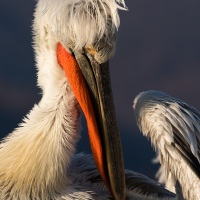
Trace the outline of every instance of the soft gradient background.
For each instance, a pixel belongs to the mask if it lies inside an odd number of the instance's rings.
[[[141,172],[153,178],[157,167],[151,163],[154,153],[149,142],[140,134],[135,122],[132,104],[134,97],[141,91],[152,89],[161,90],[180,98],[200,109],[199,79],[200,71],[200,0],[131,0],[126,2],[129,9],[128,12],[120,11],[121,21],[121,26],[119,30],[117,50],[115,57],[111,61],[111,69],[112,83],[117,113],[123,146],[125,163],[126,168]],[[32,43],[31,28],[34,7],[36,2],[29,0],[22,0],[18,1],[8,0],[1,0],[0,5],[0,135],[2,137],[13,130],[21,120],[26,113],[41,99],[40,91],[36,86],[36,73],[34,65],[34,55],[31,47]],[[78,151],[90,152],[89,148],[85,125],[83,125],[84,130],[82,139],[78,145]]]

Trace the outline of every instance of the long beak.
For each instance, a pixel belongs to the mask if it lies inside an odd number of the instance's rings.
[[[101,64],[97,63],[94,59],[90,54],[78,53],[75,52],[75,57],[79,67],[83,75],[83,78],[86,83],[89,94],[91,98],[91,103],[86,94],[81,95],[84,96],[83,100],[87,106],[86,110],[83,104],[82,108],[84,113],[88,124],[88,129],[91,147],[94,157],[96,163],[102,177],[105,183],[113,195],[115,200],[126,200],[125,185],[124,164],[123,160],[121,143],[118,128],[115,111],[110,81],[109,68],[108,62]],[[93,114],[90,110],[94,110],[94,117],[96,120],[92,119],[92,123],[88,122]],[[81,82],[80,88],[85,87],[82,81]],[[77,98],[80,105],[82,104],[78,97]],[[94,133],[90,129],[95,129]],[[75,69],[76,73],[77,73],[78,69]],[[87,112],[90,112],[89,117]],[[88,109],[89,106],[93,106]],[[70,71],[70,76],[72,73]],[[94,128],[97,126],[97,129]],[[80,76],[79,81],[80,83]]]
[[[124,168],[121,143],[120,138],[116,117],[110,80],[109,66],[109,62],[101,64],[97,63],[94,59],[90,54],[84,55],[86,54],[75,53],[76,59],[88,85],[92,99],[93,104],[100,132],[100,136],[102,140],[103,152],[105,160],[104,162],[105,166],[104,166],[108,176],[108,181],[110,185],[112,193],[115,198],[120,200],[125,199],[125,187]]]

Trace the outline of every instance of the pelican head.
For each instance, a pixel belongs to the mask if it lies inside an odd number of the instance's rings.
[[[90,52],[98,63],[102,63],[108,60],[112,56],[114,55],[115,49],[115,45],[116,33],[120,23],[119,17],[117,12],[118,8],[124,9],[122,6],[126,6],[125,5],[123,0],[55,0],[40,0],[37,5],[35,13],[34,28],[35,40],[35,44],[45,43],[41,41],[44,37],[46,35],[55,39],[55,41],[62,43],[63,47],[69,52],[82,51],[86,50]],[[120,7],[119,3],[122,5]]]

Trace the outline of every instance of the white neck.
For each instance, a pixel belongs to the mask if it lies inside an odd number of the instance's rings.
[[[38,75],[38,81],[43,91],[43,97],[39,104],[34,106],[32,110],[27,116],[22,124],[1,143],[0,148],[0,199],[9,199],[9,197],[13,199],[54,199],[56,194],[60,193],[63,188],[68,184],[66,171],[71,157],[75,151],[75,145],[79,137],[79,106],[68,84],[67,80],[63,71],[57,63],[56,46],[56,42],[49,44],[43,42],[41,45],[36,47],[37,65],[39,70]]]
[[[161,155],[161,164],[163,168],[163,172],[165,176],[165,180],[172,185],[176,186],[175,187],[176,192],[177,200],[199,200],[200,198],[200,189],[199,191],[200,185],[199,178],[197,177],[182,157],[172,148],[171,149],[170,156],[166,151],[165,157],[164,159]]]
[[[177,178],[180,184],[183,194],[182,194],[185,200],[199,200],[200,198],[200,183],[199,178],[198,178],[187,164],[185,164],[185,161],[181,158],[179,158],[179,159],[175,161],[173,165],[174,165],[174,170]]]

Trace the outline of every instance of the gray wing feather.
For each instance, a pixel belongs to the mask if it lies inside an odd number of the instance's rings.
[[[130,194],[132,192],[140,194],[144,196],[150,196],[161,199],[168,198],[170,199],[175,197],[175,195],[171,192],[166,189],[163,185],[141,174],[127,170],[125,171],[126,183],[127,189]]]

